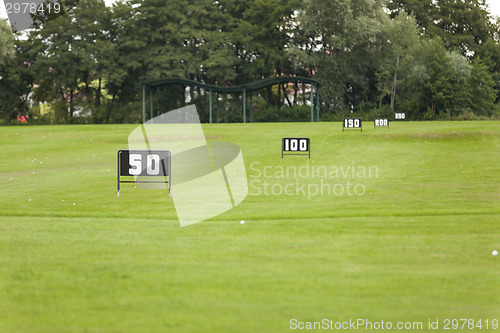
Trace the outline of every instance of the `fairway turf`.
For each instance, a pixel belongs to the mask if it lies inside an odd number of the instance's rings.
[[[367,121],[363,130],[342,132],[341,123],[222,124],[202,125],[209,141],[234,142],[242,148],[251,194],[236,208],[204,222],[181,228],[168,191],[140,189],[124,183],[120,198],[116,197],[116,150],[127,149],[127,138],[136,125],[24,126],[0,127],[0,332],[291,332],[290,320],[306,321],[366,319],[372,322],[423,322],[423,332],[428,332],[428,320],[440,320],[440,332],[446,319],[500,320],[500,257],[491,255],[493,250],[500,250],[500,122],[391,122],[391,129],[370,127]],[[360,184],[364,189],[363,195],[333,194],[256,195],[264,179],[279,189],[297,180],[277,174],[281,167],[335,167],[339,170],[376,169],[369,178],[347,172],[336,177],[322,176],[327,184]],[[311,137],[311,161],[302,156],[281,156],[281,137]],[[298,177],[300,184],[320,184],[321,176]],[[459,331],[496,332],[500,330],[474,328]]]

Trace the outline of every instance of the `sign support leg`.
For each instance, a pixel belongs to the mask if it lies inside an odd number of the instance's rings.
[[[120,151],[118,151],[117,166],[117,197],[120,197]]]

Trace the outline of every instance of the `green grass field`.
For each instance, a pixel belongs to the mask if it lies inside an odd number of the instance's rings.
[[[243,151],[250,188],[248,197],[237,207],[210,220],[180,228],[173,203],[166,191],[142,189],[123,184],[121,198],[116,197],[116,150],[127,148],[127,137],[136,125],[0,127],[0,332],[292,332],[289,321],[312,322],[324,320],[347,321],[362,318],[372,322],[423,322],[422,332],[427,331],[428,320],[440,320],[439,331],[444,331],[444,319],[481,319],[483,327],[455,331],[500,332],[484,325],[486,320],[500,319],[500,257],[491,255],[493,250],[500,250],[500,122],[401,122],[376,130],[367,121],[364,131],[341,131],[341,123],[228,124],[203,125],[209,141],[235,142]],[[274,174],[282,168],[308,166],[357,171],[352,173],[299,177],[300,184],[340,184],[338,188],[357,185],[358,194],[336,193],[283,195],[263,194],[263,180],[278,188],[295,183],[295,178]],[[306,136],[312,139],[312,158],[292,156],[281,159],[281,137]],[[362,169],[378,171],[363,177]]]

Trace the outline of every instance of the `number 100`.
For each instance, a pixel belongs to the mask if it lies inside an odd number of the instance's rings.
[[[308,144],[307,139],[285,139],[284,142],[285,146],[284,147],[284,151],[307,151],[308,149]]]

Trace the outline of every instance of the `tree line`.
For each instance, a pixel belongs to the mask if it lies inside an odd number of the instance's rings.
[[[167,77],[179,77],[217,85],[237,85],[272,76],[293,75],[312,77],[321,82],[321,120],[335,120],[349,113],[368,116],[389,116],[396,112],[404,112],[414,120],[491,117],[500,117],[500,28],[499,21],[490,14],[484,0],[169,0],[122,0],[107,8],[102,0],[66,1],[67,14],[59,17],[34,16],[34,27],[27,32],[13,33],[4,21],[0,21],[0,120],[10,124],[21,114],[33,115],[41,121],[62,123],[85,122],[102,123],[137,122],[141,120],[141,99],[139,81]],[[308,87],[297,85],[264,88],[254,96],[255,119],[260,121],[307,120]],[[197,104],[202,120],[206,120],[207,94],[193,87],[171,86],[161,88],[154,96],[158,114],[183,105],[188,100]],[[220,96],[222,121],[240,121],[241,96]],[[51,111],[44,114],[43,106]]]

